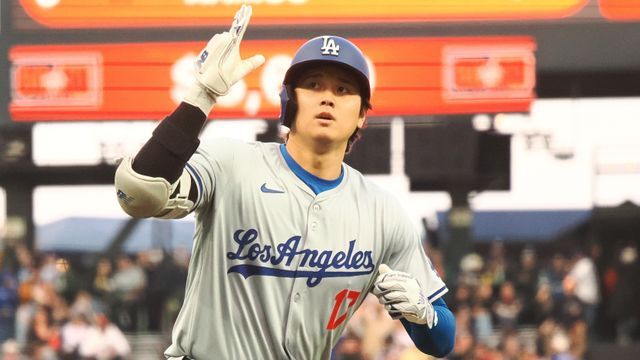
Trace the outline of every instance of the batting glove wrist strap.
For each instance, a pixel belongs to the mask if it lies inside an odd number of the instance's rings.
[[[203,86],[197,82],[190,86],[185,95],[183,99],[184,102],[196,107],[200,109],[204,114],[208,116],[212,109],[216,101],[217,96],[209,91]]]
[[[437,314],[432,306],[424,294],[420,285],[414,277],[409,274],[403,272],[391,270],[387,265],[383,264],[380,267],[379,274],[375,281],[373,289],[373,293],[389,313],[393,319],[397,319],[404,318],[411,322],[422,325],[426,324],[430,329],[437,324]]]
[[[196,61],[196,78],[201,85],[211,93],[213,97],[227,94],[232,86],[235,83],[264,63],[265,59],[263,55],[256,55],[244,60],[240,58],[239,48],[251,16],[252,11],[250,6],[244,5],[240,9],[236,14],[233,23],[229,31],[214,35],[199,55]]]

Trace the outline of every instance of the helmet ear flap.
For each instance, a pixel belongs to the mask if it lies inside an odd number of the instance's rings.
[[[294,120],[297,112],[297,102],[295,97],[295,93],[292,85],[288,84],[282,87],[280,94],[282,109],[280,118],[281,124],[291,129]]]

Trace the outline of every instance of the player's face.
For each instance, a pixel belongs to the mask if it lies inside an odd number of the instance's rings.
[[[361,101],[359,85],[354,75],[340,66],[323,65],[309,69],[302,73],[296,86],[295,91],[298,107],[296,116],[290,136],[297,136],[304,140],[331,146],[346,146],[348,140],[357,128],[364,126],[365,117],[360,115]]]

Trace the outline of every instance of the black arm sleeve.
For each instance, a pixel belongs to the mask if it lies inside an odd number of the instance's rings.
[[[154,131],[152,136],[140,150],[134,158],[132,166],[133,170],[140,174],[155,177],[161,177],[172,183],[176,182],[182,173],[186,163],[196,150],[199,144],[198,136],[206,121],[206,115],[198,108],[186,103],[181,103],[174,112],[160,122]],[[197,190],[192,178],[191,190],[188,197],[194,202],[197,196]]]

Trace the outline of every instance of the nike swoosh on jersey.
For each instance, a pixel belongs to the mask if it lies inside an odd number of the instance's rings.
[[[264,193],[284,193],[284,191],[280,190],[271,189],[266,186],[268,184],[264,183],[261,187],[260,190]]]

